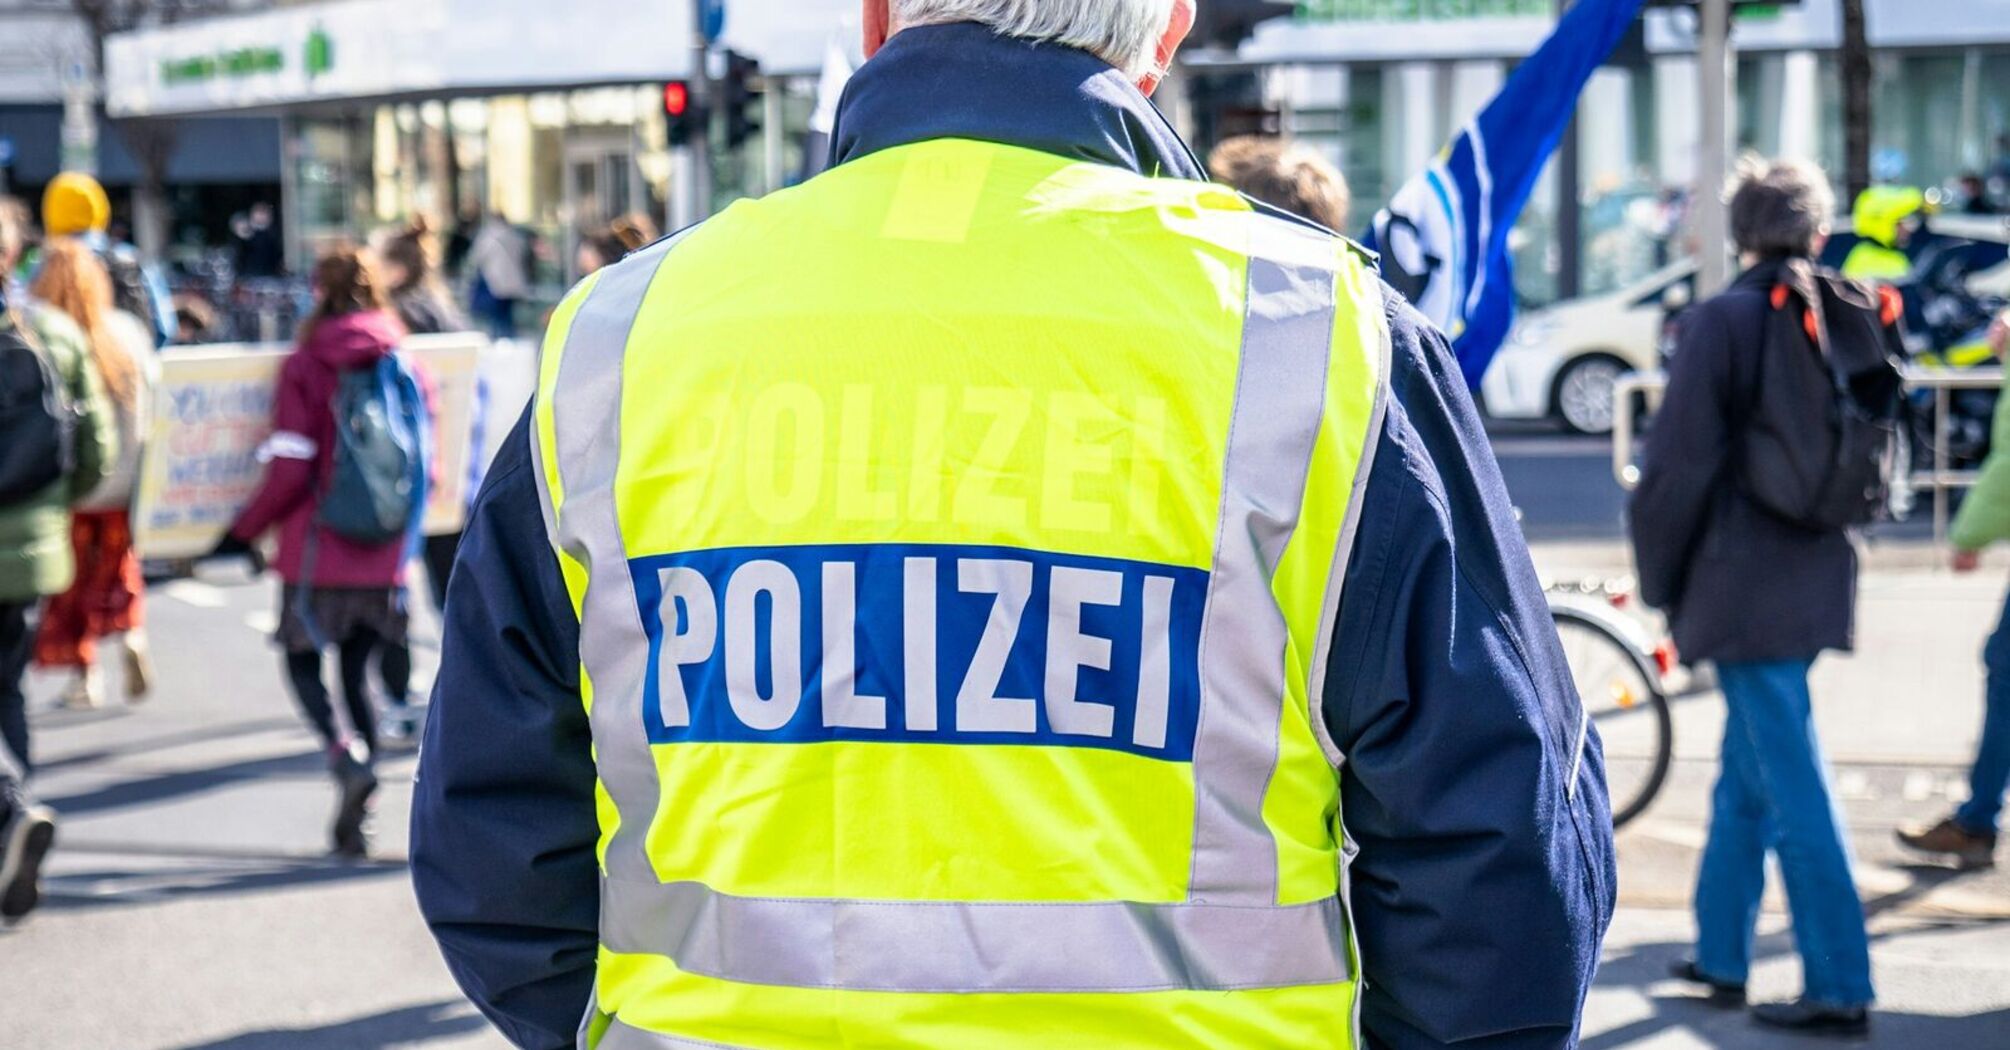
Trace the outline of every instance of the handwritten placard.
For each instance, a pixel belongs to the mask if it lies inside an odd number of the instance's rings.
[[[276,378],[289,349],[279,344],[231,344],[168,350],[163,355],[151,435],[142,462],[134,526],[136,548],[143,557],[165,559],[193,557],[209,550],[256,492],[265,470],[256,453],[269,435]],[[436,462],[425,526],[428,535],[459,530],[465,510],[472,413],[485,338],[470,334],[410,338],[404,348],[432,377],[437,401]]]

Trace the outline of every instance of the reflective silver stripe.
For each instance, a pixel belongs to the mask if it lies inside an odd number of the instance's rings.
[[[1271,588],[1274,571],[1298,523],[1315,441],[1320,429],[1336,311],[1335,269],[1251,257],[1248,270],[1247,314],[1224,470],[1221,516],[1198,653],[1202,698],[1194,758],[1196,802],[1190,899],[1199,902],[1272,903],[1276,898],[1278,877],[1273,840],[1260,811],[1276,762],[1285,680],[1286,623]]]
[[[730,1044],[688,1039],[651,1032],[626,1024],[617,1018],[611,1023],[594,1050],[747,1050]],[[579,1050],[589,1050],[582,1041]]]
[[[593,686],[591,728],[599,774],[622,818],[604,858],[608,872],[632,878],[655,878],[646,851],[646,831],[659,807],[660,787],[642,716],[648,647],[629,570],[615,500],[625,353],[631,329],[655,274],[676,240],[662,242],[604,271],[573,319],[554,386],[564,395],[553,399],[555,454],[564,492],[555,534],[560,546],[588,570],[581,616],[580,657]]]
[[[684,971],[732,981],[762,985],[924,993],[1025,992],[1132,992],[1158,990],[1218,990],[1334,984],[1350,976],[1340,905],[1336,897],[1295,906],[1206,904],[914,902],[734,897],[697,883],[632,882],[611,876],[602,885],[602,941],[612,952],[667,955]]]
[[[1323,604],[1317,643],[1308,671],[1307,694],[1311,699],[1311,723],[1315,735],[1336,770],[1344,764],[1345,756],[1331,736],[1323,712],[1328,664],[1337,623],[1338,606],[1362,516],[1365,492],[1381,443],[1389,404],[1393,350],[1379,280],[1368,281],[1369,298],[1355,305],[1357,309],[1375,316],[1379,342],[1376,349],[1377,391],[1342,530],[1336,547]]]

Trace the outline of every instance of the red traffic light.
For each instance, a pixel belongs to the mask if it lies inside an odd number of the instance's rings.
[[[690,94],[689,85],[683,81],[673,81],[665,84],[663,91],[663,105],[665,113],[671,117],[681,117],[686,115],[690,108]]]

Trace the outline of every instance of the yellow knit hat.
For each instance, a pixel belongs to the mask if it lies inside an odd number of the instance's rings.
[[[66,172],[55,176],[45,191],[42,203],[44,232],[51,236],[75,235],[107,228],[111,217],[111,208],[106,192],[97,180],[84,173]]]

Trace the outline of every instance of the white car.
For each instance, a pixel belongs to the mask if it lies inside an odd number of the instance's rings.
[[[1523,315],[1489,367],[1482,384],[1482,397],[1488,414],[1501,419],[1556,419],[1575,432],[1590,434],[1609,434],[1614,422],[1614,383],[1624,373],[1659,368],[1666,319],[1693,301],[1696,265],[1692,259],[1671,265],[1620,291],[1567,301]]]

